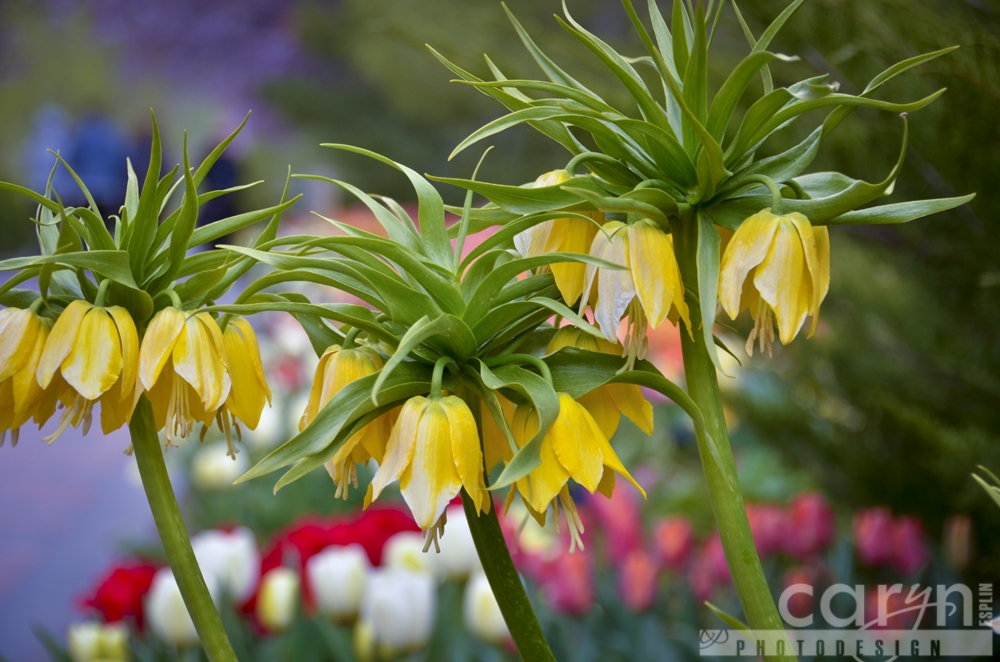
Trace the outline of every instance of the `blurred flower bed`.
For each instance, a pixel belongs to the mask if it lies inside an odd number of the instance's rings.
[[[300,325],[288,316],[272,315],[254,319],[275,398],[255,432],[245,431],[236,462],[227,457],[222,433],[210,431],[204,441],[167,449],[166,459],[177,484],[188,484],[184,505],[197,557],[240,660],[516,660],[502,617],[480,566],[461,504],[451,506],[440,551],[424,550],[424,540],[395,491],[388,503],[361,510],[363,489],[337,500],[333,482],[320,471],[274,494],[274,480],[262,479],[234,485],[233,480],[297,430],[318,359]],[[656,432],[651,442],[624,420],[613,443],[649,496],[645,502],[633,487],[622,484],[611,499],[574,492],[584,526],[584,548],[571,553],[568,531],[552,521],[540,528],[519,502],[501,520],[507,541],[557,658],[579,660],[698,659],[698,629],[724,625],[703,603],[738,617],[740,612],[704,485],[691,429],[672,404],[656,404]],[[792,583],[814,586],[813,596],[832,583],[948,583],[969,562],[969,521],[950,521],[943,552],[933,548],[919,520],[877,508],[854,512],[839,511],[815,490],[809,476],[787,467],[765,446],[741,440],[737,414],[731,415],[751,529],[775,596]],[[81,619],[64,637],[45,636],[52,658],[77,662],[103,660],[195,660],[197,636],[160,549],[138,543],[79,600]],[[651,350],[659,365],[676,373],[678,349],[675,331],[650,336]],[[787,604],[792,615],[812,612],[812,596],[797,592]],[[911,627],[920,615],[915,610],[889,620],[892,627]],[[866,595],[866,621],[877,612],[878,595]],[[889,595],[895,609],[905,608],[906,593]],[[368,465],[358,480],[363,485],[375,470]],[[738,392],[739,377],[728,388]]]

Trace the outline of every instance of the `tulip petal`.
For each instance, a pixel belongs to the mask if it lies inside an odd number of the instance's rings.
[[[778,225],[777,218],[768,208],[746,219],[735,232],[724,252],[720,265],[719,300],[723,308],[732,319],[736,318],[741,310],[740,301],[744,283],[750,270],[760,264],[766,257]]]
[[[3,325],[0,329],[0,381],[8,379],[21,370],[28,360],[35,343],[41,323],[40,317],[30,310],[12,310],[3,321]]]
[[[120,394],[122,398],[130,396],[137,378],[139,345],[137,331],[133,319],[125,308],[118,306],[112,306],[106,309],[113,319],[118,331],[122,349],[122,365],[121,380],[125,386]]]
[[[91,307],[83,319],[76,339],[70,352],[61,365],[61,372],[66,381],[83,397],[88,400],[95,400],[111,388],[120,377],[122,370],[122,352],[121,341],[114,320],[104,308]]]
[[[551,440],[553,450],[558,461],[570,476],[592,493],[596,490],[603,471],[600,440],[607,443],[604,435],[594,419],[585,408],[567,394],[559,393],[560,410],[559,415],[550,428],[546,436]]]
[[[762,299],[773,309],[779,332],[781,343],[786,344],[792,341],[804,322],[809,310],[809,286],[802,244],[797,231],[790,222],[783,221],[778,223],[772,245],[765,258],[755,270],[754,284]]]
[[[92,306],[89,302],[82,300],[74,300],[64,310],[57,319],[49,335],[36,372],[37,380],[43,389],[49,386],[56,372],[72,349],[85,316]]]
[[[462,481],[456,468],[448,415],[440,402],[430,401],[420,419],[416,437],[415,449],[411,461],[400,478],[400,491],[420,529],[428,530],[437,522],[450,502],[462,488]]]
[[[618,410],[628,418],[645,433],[650,436],[653,432],[653,407],[644,396],[639,386],[630,384],[608,384],[602,389],[610,396]],[[609,440],[612,435],[606,435]]]
[[[377,498],[386,485],[400,478],[413,459],[415,451],[421,416],[428,405],[430,401],[422,396],[417,396],[407,401],[403,406],[386,446],[384,461],[379,467],[372,480],[372,501]]]
[[[162,310],[155,315],[147,328],[140,348],[139,369],[139,379],[143,387],[148,391],[152,390],[172,353],[185,324],[185,315],[171,306]]]
[[[473,500],[478,511],[483,511],[483,501],[490,499],[485,489],[483,466],[483,457],[475,418],[466,403],[456,396],[447,396],[440,401],[447,417],[451,438],[451,447],[456,471],[465,489]]]

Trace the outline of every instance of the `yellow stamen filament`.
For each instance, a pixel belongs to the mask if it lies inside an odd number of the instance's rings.
[[[774,318],[772,309],[762,298],[758,298],[757,303],[757,309],[753,315],[754,321],[754,327],[749,335],[745,348],[749,356],[753,356],[753,348],[755,339],[759,341],[759,350],[767,352],[768,357],[772,357],[774,336]]]
[[[55,442],[67,428],[71,426],[76,427],[83,423],[83,435],[86,435],[89,430],[92,420],[92,409],[95,401],[85,399],[82,395],[77,394],[72,405],[65,408],[60,418],[59,426],[53,433],[43,438],[49,445]]]
[[[425,543],[423,548],[423,552],[428,552],[432,544],[438,554],[440,552],[439,538],[443,538],[447,517],[446,510],[431,528],[425,532]]]

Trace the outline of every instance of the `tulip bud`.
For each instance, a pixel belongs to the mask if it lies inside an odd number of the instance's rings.
[[[892,524],[891,533],[891,562],[894,569],[903,577],[909,577],[926,565],[930,559],[930,553],[927,547],[923,526],[919,519],[908,516],[904,516],[895,519]]]
[[[145,612],[148,623],[155,634],[166,643],[179,649],[197,645],[200,640],[182,597],[176,580],[170,568],[161,568],[155,575],[145,603]],[[206,574],[204,578],[214,601],[219,591],[218,582],[214,574]]]
[[[450,507],[446,510],[447,522],[444,535],[439,538],[440,553],[436,553],[432,550],[426,555],[435,576],[440,579],[458,579],[467,577],[475,570],[480,567],[478,556],[463,506],[457,505]]]
[[[194,553],[204,574],[211,574],[215,576],[221,589],[238,605],[245,603],[253,594],[257,586],[260,572],[260,558],[253,532],[241,526],[229,533],[218,530],[205,531],[195,536],[191,541]],[[226,462],[233,463],[231,459],[224,455],[226,445],[220,444],[220,451]]]
[[[67,651],[72,662],[126,662],[130,657],[128,643],[128,631],[124,623],[115,623],[105,625],[92,621],[84,623],[74,624],[69,627],[67,642]]]
[[[464,622],[467,630],[481,640],[491,644],[498,645],[510,640],[510,634],[494,594],[485,575],[481,573],[475,573],[469,580],[466,586],[464,601]]]
[[[829,547],[835,537],[836,529],[835,516],[833,510],[824,498],[819,493],[806,493],[795,498],[788,508],[785,550],[789,555],[801,560],[815,555]]]
[[[193,484],[200,489],[208,491],[232,488],[235,480],[250,468],[248,457],[244,454],[237,454],[235,458],[228,456],[228,448],[226,444],[219,442],[205,445],[197,450],[192,461],[191,476]]]
[[[329,546],[308,560],[306,567],[306,578],[320,613],[339,621],[349,621],[354,619],[358,612],[370,570],[370,563],[364,548],[357,544],[353,544],[346,546]]]
[[[693,528],[689,521],[683,518],[678,517],[661,520],[655,527],[653,533],[653,543],[660,562],[667,569],[676,572],[682,569],[690,555],[694,543]]]
[[[885,508],[879,507],[862,511],[854,518],[854,543],[860,561],[865,565],[871,567],[879,566],[890,562],[893,554],[891,537],[892,523],[892,516],[889,510]]]
[[[750,527],[758,553],[761,558],[765,558],[781,550],[784,546],[788,530],[787,522],[784,510],[780,506],[771,504],[747,504],[746,509]]]
[[[370,645],[384,659],[417,650],[425,646],[429,640],[434,626],[436,605],[434,580],[430,574],[392,568],[372,572],[362,603],[359,627],[365,635],[367,628],[371,628]]]
[[[645,550],[637,549],[629,553],[624,560],[618,579],[618,588],[620,597],[627,608],[635,612],[641,612],[650,609],[655,603],[659,570],[652,557]]]
[[[405,531],[396,534],[389,538],[383,549],[382,565],[387,568],[403,570],[411,572],[432,573],[430,555],[424,552],[424,538],[422,534],[410,531]]]
[[[272,632],[282,632],[290,626],[296,616],[299,597],[300,581],[297,573],[287,568],[279,567],[268,572],[262,577],[260,590],[257,603],[257,616],[261,624]]]

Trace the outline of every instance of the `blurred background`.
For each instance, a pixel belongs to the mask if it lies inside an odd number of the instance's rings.
[[[764,509],[757,522],[784,521],[776,542],[758,540],[777,590],[795,571],[817,583],[867,573],[873,579],[963,578],[972,585],[1000,578],[1000,513],[969,476],[978,463],[1000,472],[1000,186],[1000,122],[1000,3],[993,0],[809,0],[786,27],[772,49],[802,57],[800,62],[772,68],[777,85],[825,72],[852,93],[893,62],[954,44],[961,49],[888,83],[880,98],[913,99],[945,86],[946,95],[910,117],[910,148],[892,200],[979,193],[970,205],[903,226],[839,229],[832,232],[832,283],[816,336],[734,366],[735,379],[723,380],[743,486],[749,500]],[[166,166],[178,163],[182,129],[188,132],[194,160],[205,154],[253,110],[248,126],[208,177],[211,189],[264,180],[261,185],[205,206],[203,222],[276,202],[288,169],[337,177],[408,203],[413,195],[402,176],[369,160],[320,148],[320,142],[345,142],[369,148],[431,175],[468,176],[481,152],[470,150],[448,163],[450,150],[471,131],[503,113],[497,104],[453,79],[425,47],[425,43],[477,75],[488,76],[484,52],[510,77],[535,77],[534,66],[497,3],[438,0],[229,1],[0,0],[0,179],[42,190],[58,150],[87,182],[99,205],[115,212],[123,199],[126,156],[140,173],[148,159],[151,107],[164,133]],[[706,617],[694,600],[708,597],[738,614],[723,568],[712,570],[712,520],[690,431],[670,407],[662,405],[652,441],[624,423],[615,441],[626,464],[643,474],[650,499],[617,506],[635,514],[634,549],[610,551],[596,541],[616,539],[595,506],[589,551],[558,572],[571,580],[570,598],[541,586],[538,599],[553,610],[545,625],[567,659],[673,659],[685,657],[683,642]],[[125,435],[75,437],[71,430],[50,449],[24,430],[19,447],[0,451],[0,652],[11,660],[49,659],[31,627],[40,626],[62,643],[68,624],[94,615],[86,604],[112,564],[136,557],[156,561],[155,534],[124,449]],[[353,517],[355,502],[336,503],[326,476],[300,482],[276,500],[264,484],[229,490],[197,486],[195,449],[180,449],[172,460],[194,531],[240,522],[250,527],[263,551],[296,527],[300,515]],[[829,139],[811,170],[838,170],[868,181],[881,181],[898,154],[902,123],[893,115],[860,109]],[[258,324],[279,377],[273,422],[247,450],[251,459],[291,435],[311,375],[309,346],[278,318]],[[625,93],[550,16],[560,8],[551,0],[509,0],[507,4],[551,56],[612,103],[627,105]],[[561,148],[524,126],[496,137],[480,177],[518,185],[569,160]],[[617,0],[572,0],[569,8],[580,22],[622,51],[638,56],[642,50]],[[1,257],[34,253],[33,208],[22,199],[0,191]],[[331,185],[293,183],[305,196],[290,221],[319,231],[307,212],[367,222]],[[738,23],[727,9],[716,36],[716,83],[748,50]],[[832,521],[835,537],[805,554],[793,540],[795,509],[816,508],[814,521]],[[757,35],[787,3],[783,0],[742,0],[739,6]],[[668,332],[653,341],[659,367],[680,377],[675,336]],[[625,556],[638,549],[652,560],[630,580],[615,575]],[[503,659],[503,645],[487,649],[457,648],[441,659]],[[863,547],[877,542],[913,553],[893,561]],[[53,180],[65,203],[74,204],[72,181],[63,170]],[[801,140],[809,122],[774,139],[774,151]],[[627,637],[631,611],[646,613],[645,635]],[[659,587],[646,601],[627,593],[628,581]],[[740,347],[748,325],[740,319],[729,346]],[[463,193],[442,188],[446,201],[458,203]]]

